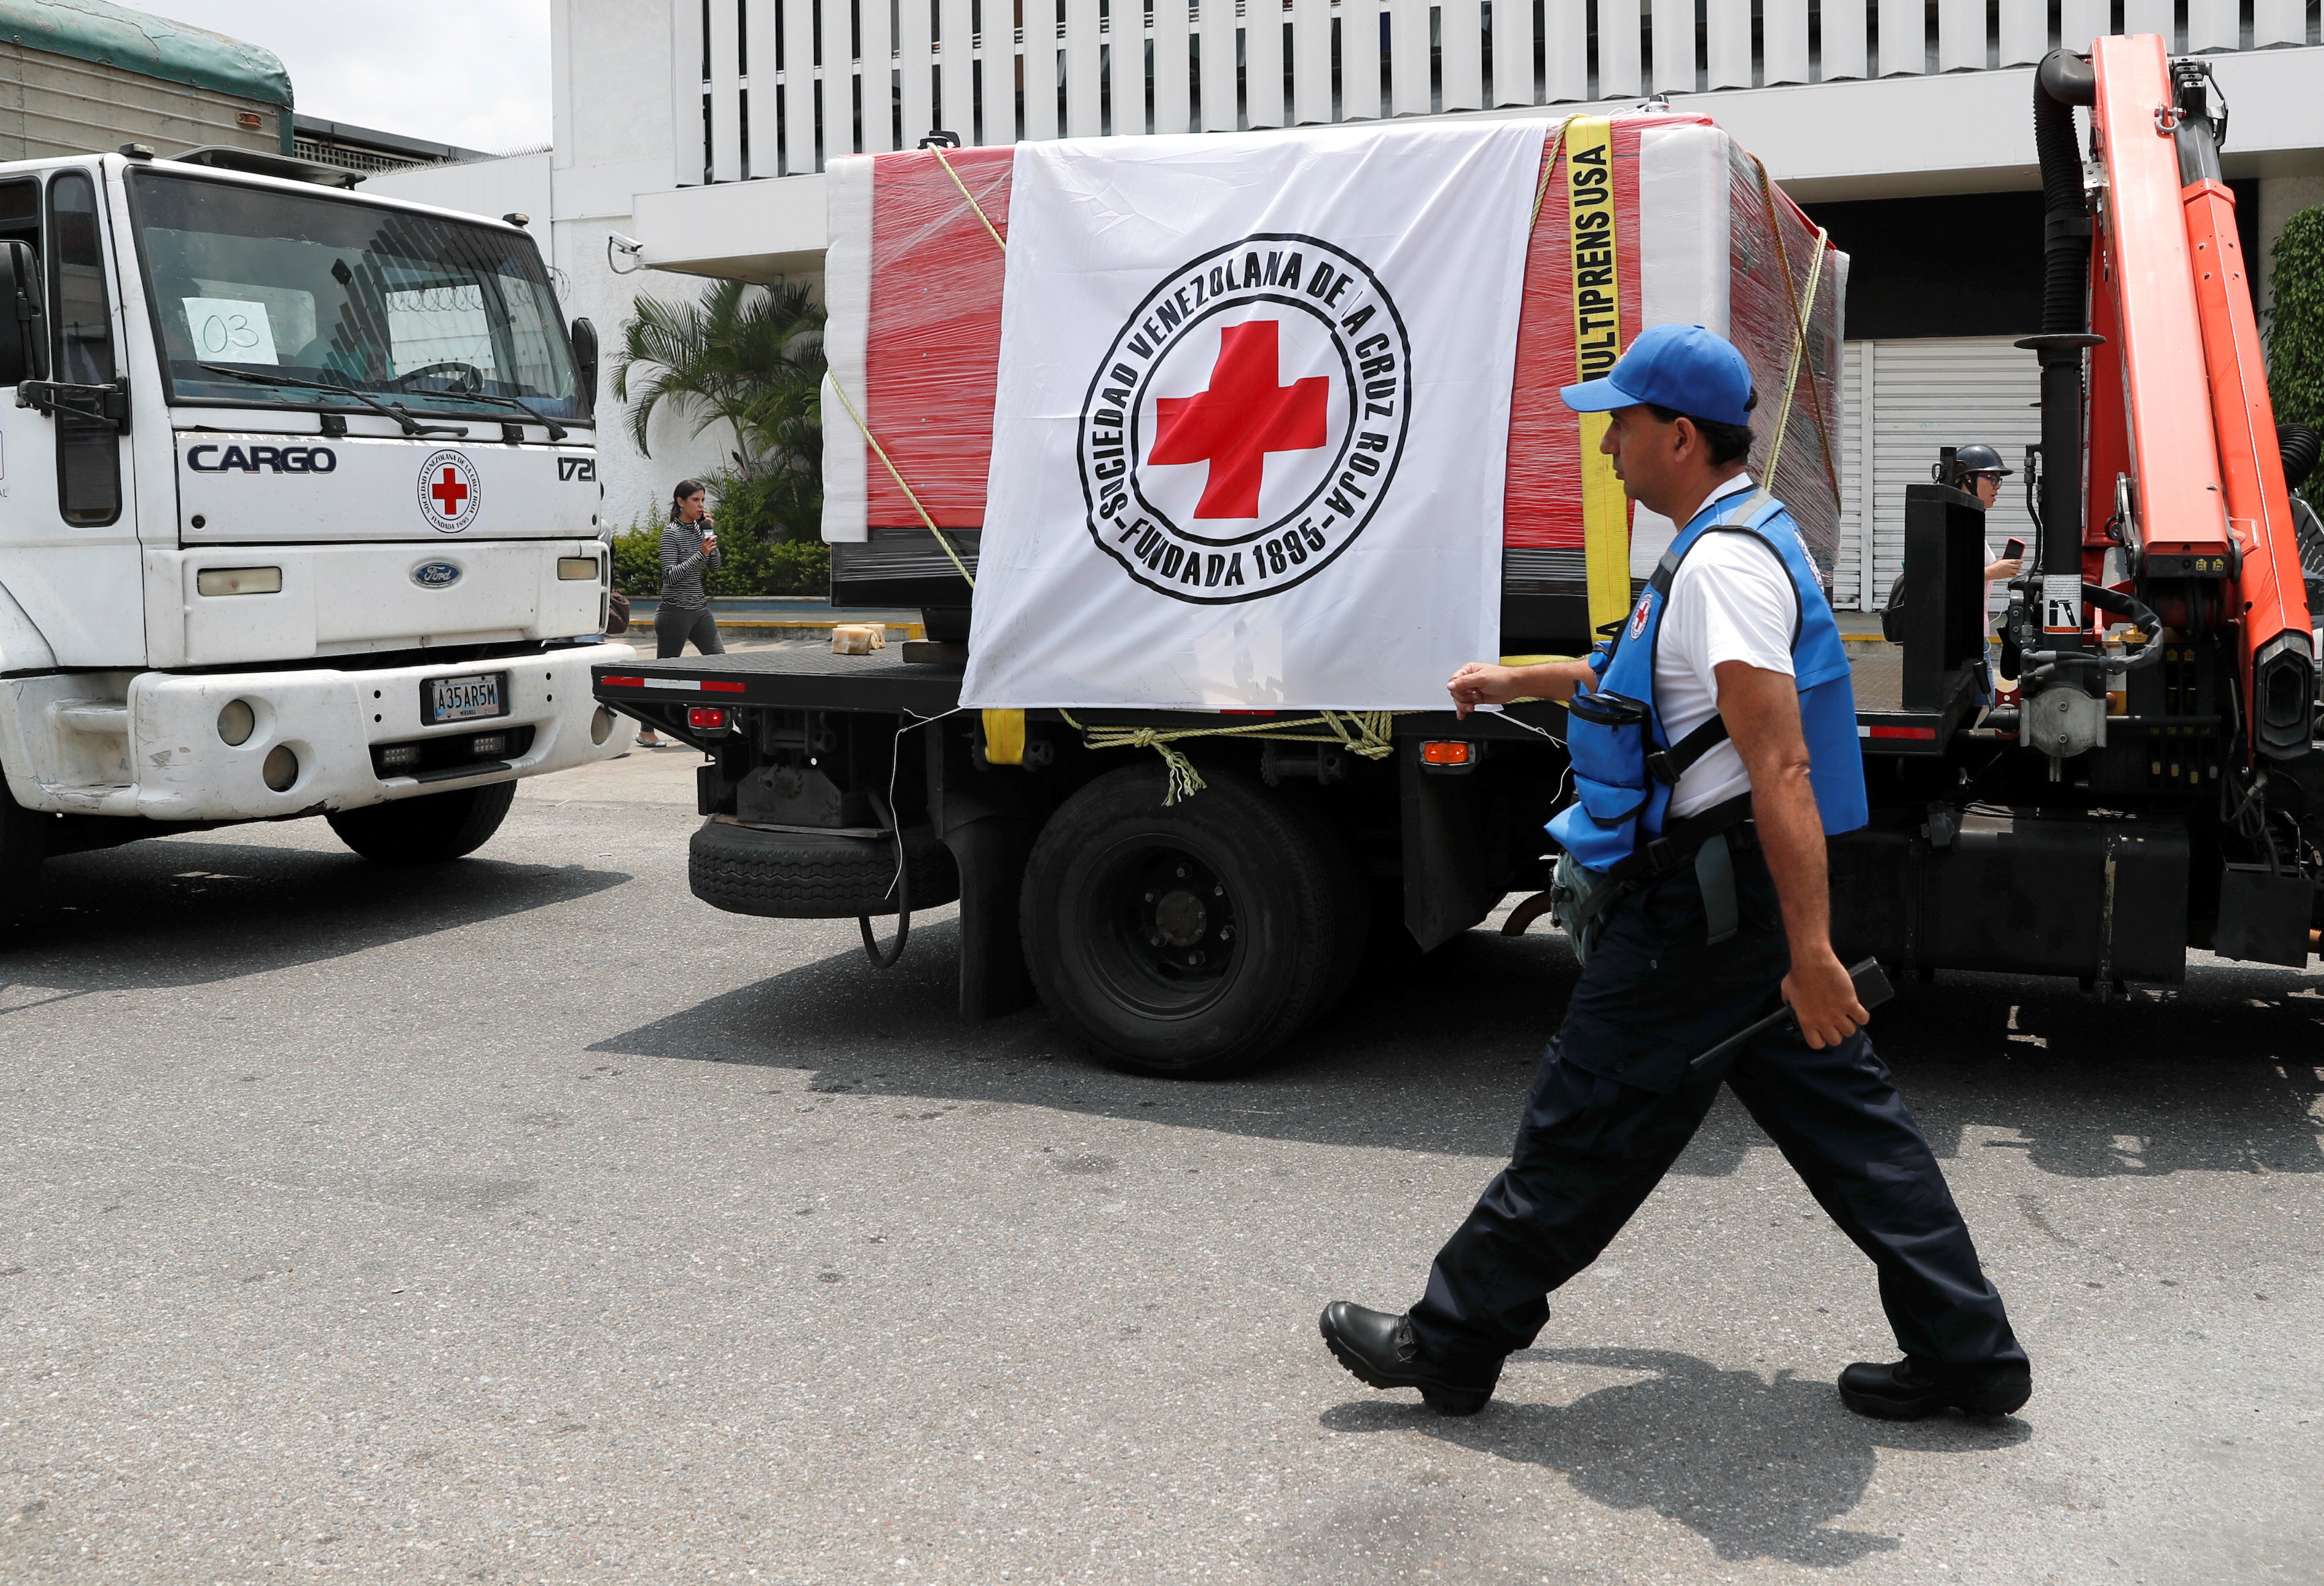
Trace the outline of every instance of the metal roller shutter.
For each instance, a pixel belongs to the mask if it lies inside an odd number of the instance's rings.
[[[1928,480],[1940,447],[1979,441],[1994,446],[2018,474],[2008,479],[1990,519],[1988,537],[1997,549],[2009,537],[2032,541],[2032,523],[2024,508],[2023,449],[2039,439],[2038,372],[2033,355],[2014,347],[2006,337],[1848,343],[1842,454],[1843,540],[1834,581],[1835,605],[1873,610],[1901,569],[1904,488]],[[1870,558],[1862,534],[1864,483],[1872,485]]]

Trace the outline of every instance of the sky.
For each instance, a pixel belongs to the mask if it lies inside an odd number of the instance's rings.
[[[126,5],[263,46],[281,59],[290,75],[297,110],[301,114],[495,153],[547,144],[552,138],[549,0],[123,0]]]

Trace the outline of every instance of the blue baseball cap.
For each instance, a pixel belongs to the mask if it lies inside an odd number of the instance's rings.
[[[1662,324],[1643,330],[1608,377],[1561,388],[1561,398],[1568,408],[1578,412],[1608,411],[1630,405],[1652,404],[1714,422],[1746,426],[1756,400],[1751,373],[1740,352],[1726,338],[1700,325]]]

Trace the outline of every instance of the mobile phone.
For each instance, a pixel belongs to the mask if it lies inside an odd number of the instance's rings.
[[[2025,552],[2025,544],[2022,539],[2012,538],[2006,541],[2002,559],[2021,559]]]

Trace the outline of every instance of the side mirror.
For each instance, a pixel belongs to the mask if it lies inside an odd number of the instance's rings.
[[[45,377],[47,368],[46,347],[36,256],[30,244],[13,240],[0,243],[0,387],[16,386],[27,380]]]
[[[577,317],[570,325],[571,342],[582,379],[581,395],[584,410],[594,415],[597,397],[599,364],[599,347],[597,336],[591,319]]]

